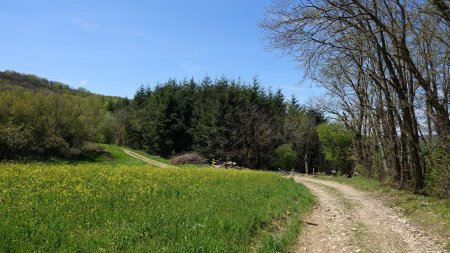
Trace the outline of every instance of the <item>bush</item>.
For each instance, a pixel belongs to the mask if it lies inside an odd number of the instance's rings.
[[[292,144],[282,144],[274,150],[273,159],[273,165],[276,167],[288,170],[294,169],[297,160],[297,156],[292,146]]]
[[[431,148],[432,144],[428,145],[424,145],[422,148],[423,151],[428,152],[425,160],[427,169],[425,175],[426,179],[426,183],[424,191],[425,193],[433,196],[437,196],[441,198],[450,198],[450,169],[449,171],[450,157],[446,153],[444,148],[440,146],[435,147]]]
[[[338,168],[339,174],[343,175],[347,174],[351,174],[353,170],[353,164],[351,156],[352,147],[353,143],[352,142],[353,140],[351,132],[342,125],[335,123],[326,123],[318,126],[317,130],[320,141],[322,145],[326,161],[330,166]]]
[[[174,165],[191,164],[204,164],[206,161],[207,160],[197,153],[185,153],[187,154],[178,155],[173,157],[170,161],[170,163]]]

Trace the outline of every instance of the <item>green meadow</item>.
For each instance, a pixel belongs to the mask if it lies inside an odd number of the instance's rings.
[[[303,186],[274,173],[243,170],[224,170],[192,167],[164,169],[142,164],[123,155],[117,147],[107,146],[114,159],[68,164],[55,164],[33,163],[29,164],[11,163],[0,164],[0,252],[193,252],[247,252],[251,251],[268,252],[282,251],[295,241],[302,214],[309,210],[314,200]]]

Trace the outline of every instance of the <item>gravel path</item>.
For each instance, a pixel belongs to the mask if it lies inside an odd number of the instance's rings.
[[[436,245],[431,237],[412,224],[398,213],[367,194],[345,185],[337,183],[304,176],[296,176],[295,180],[309,188],[319,201],[318,205],[306,221],[317,225],[306,225],[299,238],[296,252],[403,252],[415,252],[419,253],[432,252],[446,252],[441,245]]]

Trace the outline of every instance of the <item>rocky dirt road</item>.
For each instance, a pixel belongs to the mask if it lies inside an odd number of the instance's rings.
[[[414,252],[421,253],[430,252],[446,252],[443,247],[435,242],[434,238],[422,231],[391,208],[385,206],[378,200],[364,193],[349,186],[337,183],[304,176],[296,176],[294,180],[307,186],[318,199],[318,204],[306,221],[316,225],[305,225],[298,242],[296,252]]]

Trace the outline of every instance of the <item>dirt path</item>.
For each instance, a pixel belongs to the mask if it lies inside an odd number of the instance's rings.
[[[295,180],[309,188],[318,199],[318,205],[306,221],[317,224],[319,226],[307,225],[300,236],[296,252],[412,252],[422,253],[429,252],[446,252],[443,247],[434,243],[432,238],[393,210],[367,194],[345,185],[304,176],[296,176]]]
[[[134,152],[127,149],[122,148],[123,151],[130,156],[156,166],[163,168],[173,168],[173,166],[150,159],[139,154]]]

